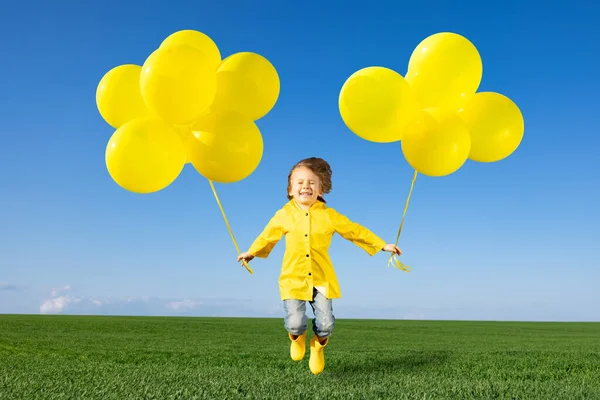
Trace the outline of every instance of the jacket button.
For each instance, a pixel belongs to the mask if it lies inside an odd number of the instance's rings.
[[[309,272],[308,275],[311,276],[313,274]]]
[[[305,237],[309,236],[307,235],[309,234],[305,234]]]
[[[308,216],[310,214],[307,213],[304,215]]]
[[[306,254],[306,257],[309,257],[309,254]]]

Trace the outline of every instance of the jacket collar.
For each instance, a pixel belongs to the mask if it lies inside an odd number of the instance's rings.
[[[326,208],[326,204],[319,200],[318,200],[308,209],[311,210],[318,209],[322,209]],[[303,209],[298,205],[294,199],[291,199],[287,204],[286,206],[289,207],[299,210],[303,211]]]

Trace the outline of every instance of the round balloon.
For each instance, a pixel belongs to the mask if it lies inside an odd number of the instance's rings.
[[[169,35],[161,44],[160,48],[164,48],[181,46],[183,45],[192,47],[200,51],[205,55],[212,67],[215,72],[221,62],[221,56],[218,47],[212,39],[207,35],[196,30],[180,30]]]
[[[145,194],[159,191],[171,184],[178,176],[182,170],[186,161],[186,153],[184,144],[176,129],[159,118],[144,118],[133,120],[123,125],[115,131],[108,143],[105,154],[106,163],[109,174],[118,185],[127,190],[136,193]]]
[[[111,126],[116,128],[133,119],[151,116],[149,109],[146,106],[140,92],[140,75],[142,68],[141,66],[132,64],[125,64],[113,68],[104,75],[97,86],[96,95],[96,101],[99,112],[105,121]]]
[[[264,57],[258,54],[250,52],[240,52],[229,56],[223,60],[216,73],[217,91],[213,109],[233,111],[255,121],[266,115],[276,104],[280,91],[280,82],[278,74],[273,65]]]
[[[517,105],[509,98],[501,94],[493,92],[481,92],[474,95],[458,114],[465,121],[469,129],[472,141],[469,159],[480,162],[496,162],[509,156],[518,148],[524,135],[524,119]]]
[[[200,51],[190,46],[183,45],[172,47],[160,48],[153,52],[146,60],[143,66],[140,81],[141,92],[145,102],[156,114],[171,124],[183,125],[192,123],[205,112],[214,100],[216,91],[216,77],[210,59]]]
[[[419,117],[407,127],[402,143],[402,150],[407,163],[421,174],[434,177],[446,176],[455,172],[466,162],[470,149],[470,137],[468,129],[464,121],[456,115],[450,115],[439,109],[428,109],[422,111]]]
[[[348,78],[341,89],[338,102],[340,114],[347,127],[358,136],[368,141],[383,143],[398,141],[402,139],[403,132],[408,123],[414,119],[419,110],[415,96],[405,79],[398,73],[388,68],[373,66],[356,71]]]
[[[419,100],[422,108],[441,107],[457,111],[477,90],[482,79],[483,67],[480,55],[476,47],[467,39],[459,34],[448,32],[443,32],[429,36],[417,45],[410,57],[406,79],[410,84]]]
[[[258,167],[263,155],[263,142],[260,130],[250,118],[230,111],[211,111],[192,126],[192,133],[186,143],[188,158],[196,170],[207,179],[221,183],[231,183],[243,180],[247,177]]]

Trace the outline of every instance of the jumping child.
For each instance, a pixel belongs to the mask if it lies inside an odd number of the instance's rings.
[[[310,303],[315,315],[312,328],[315,335],[310,340],[310,351],[309,368],[313,374],[320,374],[324,369],[324,349],[333,331],[335,319],[332,307],[332,299],[342,297],[336,275],[328,253],[333,234],[337,233],[342,237],[354,243],[372,256],[382,250],[401,255],[400,249],[393,244],[388,244],[369,230],[327,206],[323,195],[330,192],[332,187],[330,165],[321,158],[312,157],[300,161],[292,168],[288,176],[288,203],[277,211],[247,251],[237,257],[238,262],[243,260],[250,261],[255,257],[266,258],[280,239],[285,235],[286,245],[279,282],[280,294],[285,313],[284,326],[291,341],[290,352],[291,358],[296,361],[302,360],[305,354],[307,325],[306,300]]]

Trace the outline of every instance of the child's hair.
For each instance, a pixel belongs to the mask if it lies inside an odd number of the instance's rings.
[[[302,160],[295,164],[290,171],[288,178],[287,198],[290,200],[294,197],[289,195],[291,188],[291,177],[295,169],[301,167],[305,167],[311,170],[314,174],[318,176],[321,184],[321,190],[324,194],[330,192],[332,188],[332,183],[331,179],[332,175],[332,171],[330,166],[323,158],[311,157]],[[326,202],[322,196],[317,196],[319,201]]]

